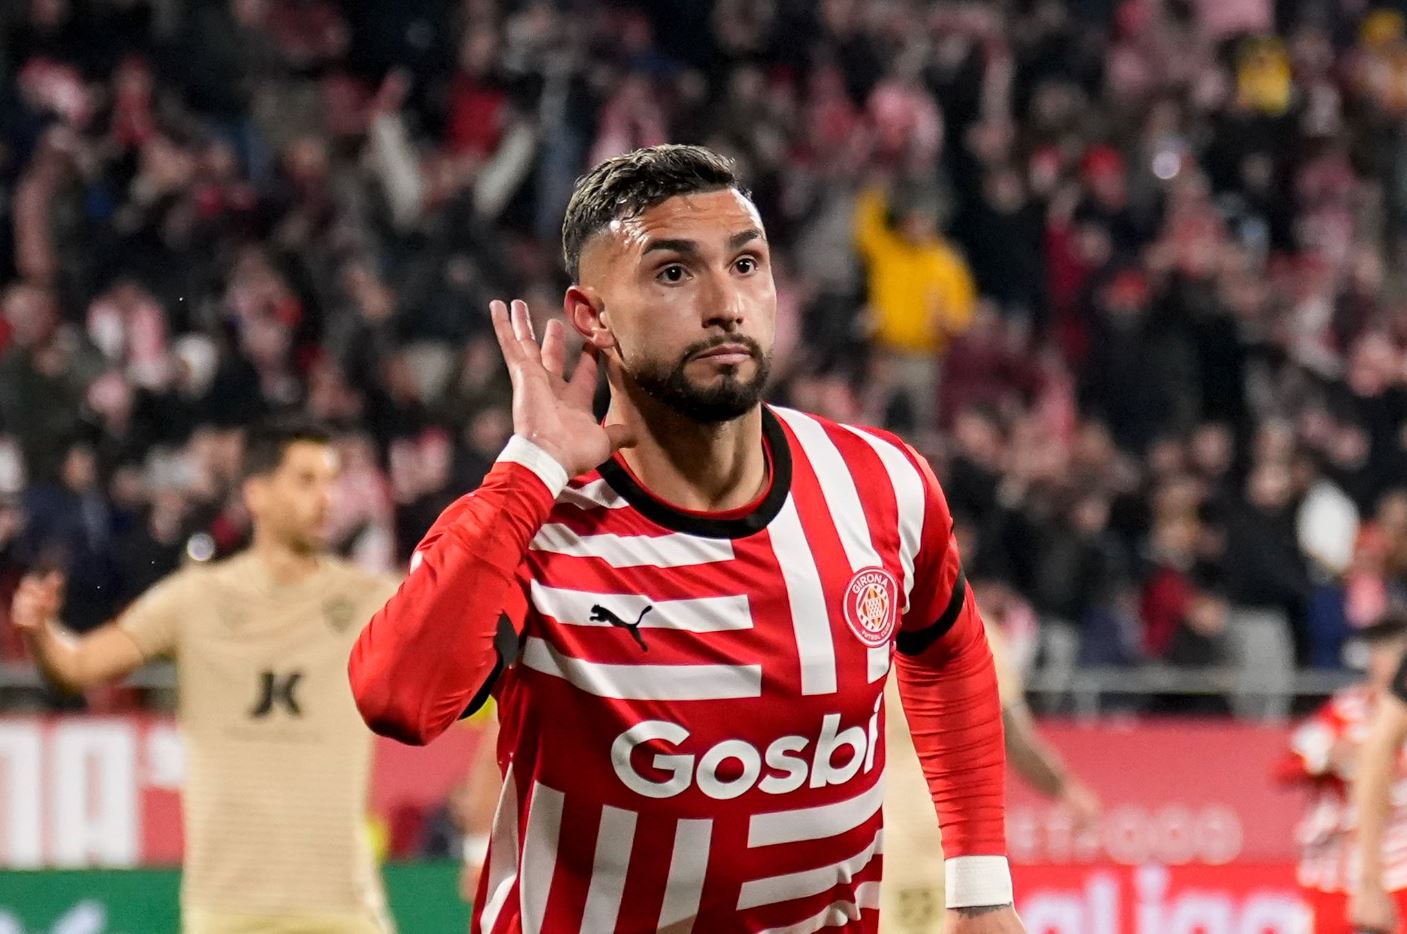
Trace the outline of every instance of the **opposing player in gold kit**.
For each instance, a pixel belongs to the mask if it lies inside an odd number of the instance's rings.
[[[884,809],[886,826],[884,876],[881,888],[880,934],[942,934],[944,912],[944,877],[941,833],[928,802],[928,788],[917,758],[893,681],[888,691],[886,727],[888,748]],[[988,622],[987,637],[996,668],[1003,715],[1005,744],[1010,767],[1036,790],[1067,810],[1076,830],[1087,830],[1097,821],[1101,807],[1097,796],[1064,766],[1058,753],[1040,738],[1026,701],[1023,679],[1011,659],[1000,627]]]
[[[252,547],[226,560],[185,567],[154,586],[115,621],[78,639],[57,626],[64,580],[57,572],[26,577],[15,596],[13,617],[45,675],[57,686],[77,692],[122,678],[153,658],[171,656],[179,671],[179,718],[185,741],[183,929],[188,934],[385,934],[391,930],[365,824],[373,739],[356,711],[346,675],[346,659],[359,630],[396,588],[393,580],[367,573],[328,554],[324,534],[339,466],[328,435],[312,425],[276,420],[253,429],[246,442],[244,498],[254,526]]]

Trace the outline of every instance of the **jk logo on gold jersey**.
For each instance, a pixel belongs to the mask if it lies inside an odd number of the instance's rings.
[[[253,719],[261,719],[267,717],[277,708],[281,707],[291,716],[300,717],[302,712],[297,700],[296,691],[304,673],[297,670],[284,674],[280,674],[271,670],[266,670],[260,673],[258,699],[248,715]]]

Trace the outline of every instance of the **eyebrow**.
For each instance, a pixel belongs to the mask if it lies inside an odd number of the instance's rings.
[[[641,253],[646,254],[657,251],[666,251],[689,255],[695,255],[700,252],[698,242],[690,239],[661,238],[648,241]],[[734,250],[755,239],[763,238],[762,232],[756,228],[750,228],[732,235],[727,242],[728,250]]]
[[[729,249],[736,249],[755,239],[763,239],[763,234],[758,228],[750,228],[733,235],[728,242]]]
[[[689,239],[677,239],[664,238],[649,240],[641,253],[646,254],[656,251],[663,251],[676,252],[684,254],[695,254],[699,252],[697,242]]]

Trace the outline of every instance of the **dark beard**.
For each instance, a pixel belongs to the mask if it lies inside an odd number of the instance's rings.
[[[697,342],[686,349],[672,366],[652,362],[628,373],[646,394],[683,416],[703,424],[717,424],[737,419],[750,411],[760,402],[770,370],[771,359],[752,338],[739,335],[725,335]],[[722,379],[706,389],[691,384],[684,371],[692,357],[729,342],[746,346],[756,363],[756,373],[744,382],[736,374],[724,372]]]

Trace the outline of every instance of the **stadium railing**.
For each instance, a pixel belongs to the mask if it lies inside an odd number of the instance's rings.
[[[1298,701],[1324,697],[1362,677],[1359,673],[1346,670],[1295,669],[1290,624],[1283,614],[1263,609],[1238,607],[1231,609],[1225,637],[1225,664],[1208,667],[1187,667],[1149,662],[1134,666],[1085,666],[1078,664],[1080,635],[1077,626],[1061,620],[1044,620],[1041,626],[1039,664],[1027,677],[1026,689],[1040,712],[1073,715],[1080,718],[1095,718],[1110,712],[1139,712],[1149,698],[1186,697],[1224,698],[1231,713],[1242,719],[1277,723],[1304,709]]]

